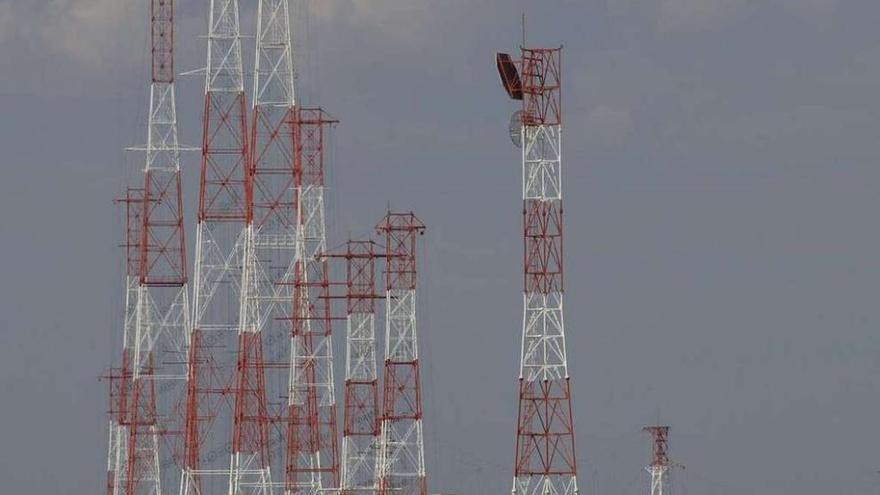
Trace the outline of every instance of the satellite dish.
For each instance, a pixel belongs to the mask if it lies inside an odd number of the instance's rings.
[[[509,126],[509,136],[514,145],[519,148],[522,146],[522,122],[523,110],[516,110],[511,116]]]

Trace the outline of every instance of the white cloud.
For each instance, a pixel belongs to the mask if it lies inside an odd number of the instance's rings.
[[[437,10],[436,5],[442,5],[440,11],[453,9],[456,7],[447,2],[433,4],[428,0],[344,0],[326,1],[319,0],[306,3],[304,8],[310,9],[318,18],[326,20],[341,20],[352,26],[381,31],[383,35],[391,39],[405,39],[412,40],[420,37],[425,26],[436,12],[428,12]],[[292,3],[292,9],[296,8]]]
[[[146,12],[142,12],[130,2],[115,0],[50,0],[37,14],[37,28],[34,33],[47,50],[64,55],[79,63],[83,63],[93,67],[117,55],[120,49],[120,40],[131,34],[133,27],[143,29],[146,24]],[[139,23],[138,14],[143,14]]]
[[[720,19],[733,12],[743,4],[742,0],[662,0],[660,4],[661,23],[665,27],[682,27],[690,25],[700,25]]]
[[[401,2],[392,0],[341,0],[329,2],[325,1],[308,2],[306,8],[310,8],[320,17],[333,17],[344,16],[348,18],[357,19],[367,22],[374,22],[383,19],[392,20],[396,17],[417,11],[424,10],[428,5],[428,0],[416,0],[402,4]]]
[[[16,17],[16,13],[14,10],[12,3],[0,3],[0,42],[6,42],[11,40],[16,34],[16,27],[18,24]]]
[[[128,55],[138,56],[143,48],[148,29],[148,3],[122,0],[47,0],[17,4],[8,0],[0,0],[0,43],[17,39],[41,50],[64,57],[88,69],[100,68],[110,63],[120,63]],[[429,0],[409,0],[402,2],[395,0],[292,0],[290,6],[294,24],[299,24],[307,18],[380,32],[389,40],[411,42],[424,38],[424,28],[430,18],[429,9],[438,10]],[[240,0],[243,33],[247,33],[256,0]],[[203,22],[204,8],[198,8],[199,22]],[[178,23],[191,20],[190,17],[178,17]],[[33,26],[27,30],[21,29],[22,25]]]
[[[703,27],[722,21],[726,21],[766,7],[778,7],[793,14],[803,14],[810,15],[823,14],[839,5],[839,0],[800,0],[788,2],[754,2],[747,0],[659,0],[659,14],[661,27],[669,29],[696,27]]]

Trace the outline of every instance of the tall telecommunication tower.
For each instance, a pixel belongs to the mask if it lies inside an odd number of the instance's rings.
[[[385,278],[386,286],[386,312],[382,419],[378,471],[378,494],[383,495],[427,495],[427,490],[422,419],[423,415],[421,395],[416,312],[417,264],[416,251],[417,237],[425,232],[425,225],[412,213],[394,213],[389,211],[376,228],[378,234],[384,237],[386,262]]]
[[[338,123],[319,108],[306,108],[297,106],[290,121],[295,161],[296,221],[296,240],[294,272],[290,377],[288,400],[286,471],[285,493],[314,495],[339,487],[339,472],[335,386],[333,369],[332,316],[328,262],[323,254],[327,252],[326,241],[324,196],[325,176],[325,145],[328,127]]]
[[[281,401],[287,394],[288,374],[284,373],[290,333],[291,304],[296,238],[295,164],[289,127],[295,104],[293,66],[288,0],[259,0],[257,7],[257,32],[250,134],[247,213],[239,327],[238,371],[233,432],[233,454],[230,473],[230,493],[270,494],[274,483],[283,478],[284,428],[279,429],[287,412]]]
[[[251,346],[255,337],[247,322],[240,322],[242,277],[246,274],[243,268],[251,190],[248,178],[248,144],[238,4],[238,0],[210,0],[208,20],[206,77],[201,154],[199,206],[196,231],[192,326],[189,342],[183,454],[183,471],[180,486],[180,495],[199,495],[228,492],[238,480],[230,473],[229,456],[249,454],[250,442],[244,441],[254,423],[246,417],[252,412],[249,400],[258,386],[252,382],[250,363],[258,349]],[[245,359],[249,367],[244,377],[235,373],[241,359]],[[245,348],[243,357],[234,351],[239,342]],[[239,431],[234,429],[235,415],[239,414]],[[230,445],[230,431],[234,439]]]
[[[515,61],[507,54],[497,53],[496,62],[504,86],[511,99],[522,101],[522,106],[511,121],[511,136],[522,149],[524,279],[522,344],[519,378],[519,406],[512,494],[518,495],[566,495],[578,493],[575,442],[563,314],[564,273],[563,268],[563,228],[561,150],[562,117],[561,96],[561,48],[523,48],[520,59]]]
[[[174,10],[172,0],[151,0],[151,68],[150,105],[145,160],[138,248],[138,283],[133,335],[125,336],[130,349],[126,374],[130,374],[130,397],[126,398],[128,411],[124,494],[129,495],[140,494],[161,495],[163,485],[168,486],[176,480],[176,471],[167,467],[173,465],[175,452],[169,436],[180,430],[175,412],[185,375],[185,367],[177,365],[186,351],[188,328],[187,260],[185,246],[180,168],[180,147],[178,141],[175,94],[174,53]]]
[[[652,463],[645,468],[651,476],[650,489],[650,495],[669,495],[669,473],[671,465],[668,456],[668,442],[669,426],[647,426],[642,429],[652,436]]]

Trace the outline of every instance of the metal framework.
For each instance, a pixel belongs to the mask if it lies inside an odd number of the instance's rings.
[[[395,213],[389,211],[376,228],[378,234],[384,237],[386,252],[386,313],[382,418],[378,470],[378,494],[383,495],[427,495],[427,490],[422,419],[423,415],[420,384],[416,310],[417,264],[416,251],[417,237],[425,232],[425,225],[412,213]]]
[[[380,427],[375,327],[375,302],[377,298],[375,282],[376,276],[375,260],[384,256],[376,253],[376,245],[372,240],[356,241],[349,240],[344,253],[326,256],[330,258],[341,258],[346,260],[346,367],[344,401],[344,418],[340,493],[344,495],[374,495],[377,489],[376,474]]]
[[[126,205],[126,230],[127,272],[122,364],[111,376],[111,394],[113,398],[107,493],[132,495],[139,494],[161,495],[163,484],[174,483],[177,470],[171,468],[175,462],[173,442],[168,438],[180,429],[175,411],[180,398],[185,369],[177,364],[186,350],[188,303],[186,258],[180,168],[180,147],[178,143],[174,75],[174,8],[172,0],[151,0],[151,71],[150,104],[146,146],[135,149],[146,152],[142,189],[129,189],[123,201]]]
[[[259,421],[250,417],[260,412],[260,406],[252,406],[250,399],[259,394],[260,370],[251,363],[259,359],[260,349],[250,321],[240,317],[242,306],[242,278],[251,274],[243,268],[248,232],[247,225],[251,192],[248,179],[248,145],[238,0],[210,0],[208,20],[206,80],[201,155],[199,206],[196,231],[192,326],[189,338],[183,448],[183,467],[179,494],[186,495],[229,492],[237,482],[240,486],[251,465],[241,459],[252,453],[251,432],[260,431]],[[241,374],[236,373],[237,367],[244,364],[246,370]],[[230,471],[230,457],[236,468]],[[239,429],[233,427],[237,417]]]
[[[578,493],[574,429],[563,317],[563,295],[564,291],[561,147],[562,116],[561,109],[561,48],[521,48],[521,59],[513,61],[505,54],[499,54],[497,59],[503,82],[511,98],[523,101],[519,114],[522,152],[524,267],[523,324],[519,384],[519,406],[512,494],[519,495],[566,495]]]
[[[282,472],[284,428],[272,428],[281,425],[287,409],[279,398],[287,395],[287,377],[286,370],[289,330],[296,238],[295,166],[288,127],[295,103],[288,0],[259,0],[257,7],[257,32],[250,134],[246,230],[242,279],[238,356],[229,493],[270,494],[277,475]]]
[[[238,0],[209,0],[207,56],[192,309],[189,300],[180,164],[175,95],[174,38],[174,0],[149,0],[151,12],[151,97],[145,159],[143,188],[129,188],[120,202],[126,206],[126,267],[122,357],[108,377],[110,396],[106,495],[164,495],[177,485],[180,495],[249,495],[341,493],[347,495],[376,494],[427,495],[416,323],[416,239],[426,228],[412,213],[388,213],[375,229],[387,240],[384,254],[373,241],[348,241],[345,254],[327,255],[324,191],[327,130],[338,122],[321,109],[296,106],[288,0],[257,0],[257,33],[252,110],[248,117],[244,89]],[[334,317],[328,259],[337,256],[347,260],[346,369],[342,464],[339,459],[332,331]],[[380,412],[375,327],[375,299],[386,298],[384,400]],[[386,295],[376,295],[376,258],[385,258]]]
[[[650,465],[646,467],[646,471],[651,475],[650,490],[650,495],[658,495],[669,494],[669,473],[671,465],[668,456],[668,442],[669,426],[648,426],[643,428],[643,431],[648,432],[652,438],[652,461]]]
[[[131,392],[131,376],[130,359],[134,351],[132,345],[135,328],[139,273],[139,253],[140,231],[142,227],[143,189],[128,187],[124,196],[116,201],[124,206],[125,223],[123,248],[125,256],[124,299],[122,325],[122,350],[121,359],[116,367],[105,377],[109,386],[109,426],[106,495],[119,495],[124,493],[127,484],[129,403]]]
[[[292,329],[287,425],[287,444],[285,493],[314,494],[339,487],[339,472],[336,407],[333,364],[332,323],[333,319],[329,294],[328,260],[323,256],[326,250],[324,195],[325,175],[325,141],[328,127],[338,123],[321,109],[297,107],[290,120],[295,163],[296,216],[296,239],[293,294]]]

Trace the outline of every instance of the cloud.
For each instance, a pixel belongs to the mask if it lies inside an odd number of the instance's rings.
[[[455,10],[456,6],[448,2],[441,3],[443,8],[439,9],[428,0],[408,0],[404,2],[396,0],[351,0],[319,1],[307,2],[303,8],[309,9],[319,19],[327,21],[344,21],[347,25],[378,31],[391,40],[413,40],[421,37],[425,26],[432,17],[445,11]],[[297,9],[293,2],[290,8]]]
[[[18,24],[15,11],[12,3],[0,3],[0,42],[6,42],[11,40],[16,34],[16,27]]]
[[[131,2],[124,2],[117,0],[51,0],[37,13],[38,27],[35,34],[46,49],[53,53],[60,54],[93,67],[119,54],[119,41],[131,32],[131,27],[146,24],[137,17],[140,12],[133,8]]]
[[[701,25],[721,19],[734,12],[743,5],[743,0],[662,0],[660,4],[660,22],[665,27],[685,27],[691,25]]]
[[[350,19],[355,19],[365,22],[376,22],[383,19],[391,22],[397,17],[425,10],[428,5],[428,0],[416,0],[404,3],[392,0],[341,0],[332,2],[320,1],[307,3],[306,8],[313,10],[319,17],[338,17],[343,16]]]
[[[124,63],[128,55],[136,57],[141,54],[148,30],[148,3],[119,0],[45,0],[41,2],[16,3],[12,0],[0,0],[0,42],[19,42],[49,54],[61,56],[86,69],[100,68],[110,64]],[[434,8],[429,0],[410,0],[403,2],[392,0],[300,0],[290,2],[292,22],[299,27],[310,19],[351,29],[361,29],[380,33],[390,41],[416,41],[424,37],[424,28],[430,19],[429,10],[436,14],[447,10],[449,5]],[[177,18],[178,28],[184,23],[198,22],[201,35],[205,7],[179,6]],[[248,34],[252,32],[252,18],[256,5],[255,1],[240,1],[242,32]],[[35,26],[26,30],[20,26]]]
[[[782,2],[776,5],[771,2],[752,2],[748,0],[659,0],[659,15],[660,27],[668,29],[679,29],[708,26],[722,21],[726,22],[755,12],[759,9],[774,8],[779,8],[790,14],[803,15],[824,14],[838,6],[840,0],[799,0],[795,2]]]

